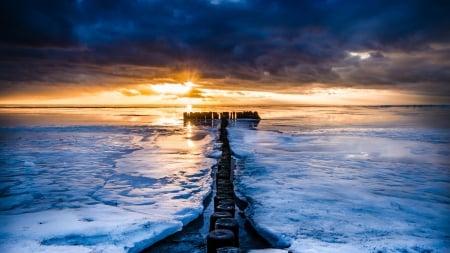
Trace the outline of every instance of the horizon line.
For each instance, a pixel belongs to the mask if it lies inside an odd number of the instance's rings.
[[[177,107],[182,108],[186,106],[181,104],[0,104],[0,108],[149,108],[172,107]],[[241,106],[246,107],[250,106],[255,107],[288,107],[292,106],[297,107],[450,107],[450,104],[381,104],[377,105],[351,104],[338,104],[334,105],[324,104],[299,104],[281,103],[279,104],[273,104],[269,105],[265,104],[242,104]],[[195,107],[205,108],[206,107],[238,107],[241,105],[230,104],[232,105],[205,104],[203,105],[195,105]]]

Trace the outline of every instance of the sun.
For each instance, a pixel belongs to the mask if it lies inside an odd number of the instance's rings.
[[[188,81],[182,84],[178,83],[173,83],[155,84],[151,85],[151,89],[156,92],[160,94],[185,94],[192,90],[192,87],[196,85],[191,82],[192,81]]]

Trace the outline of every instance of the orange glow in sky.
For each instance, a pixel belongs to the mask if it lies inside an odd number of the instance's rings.
[[[60,98],[30,97],[24,97],[19,99],[1,100],[0,104],[57,104],[68,105],[72,104],[101,105],[115,104],[120,105],[161,105],[166,104],[186,106],[186,111],[191,111],[193,105],[259,105],[282,104],[315,105],[356,105],[405,104],[417,104],[430,103],[417,94],[386,89],[340,88],[322,88],[320,84],[313,84],[311,88],[305,87],[278,91],[280,92],[268,91],[235,90],[215,88],[205,88],[205,84],[198,80],[198,84],[191,81],[168,83],[144,84],[131,85],[126,87],[119,87],[102,91],[92,91],[91,93],[75,94],[70,98],[64,93]]]
[[[184,94],[190,91],[191,89],[194,85],[192,82],[188,81],[183,84],[172,84],[168,83],[162,84],[155,84],[151,85],[151,89],[158,93],[163,94]]]
[[[196,84],[187,82],[183,84],[155,84],[149,86],[153,93],[146,93],[138,90],[142,89],[142,84],[135,89],[127,88],[125,93],[123,89],[91,93],[93,94],[75,96],[70,98],[48,99],[44,99],[40,98],[36,99],[31,98],[4,100],[0,101],[1,104],[95,104],[99,105],[114,104],[122,105],[127,104],[167,104],[182,105],[186,106],[186,110],[192,110],[192,105],[214,105],[232,105],[283,104],[318,105],[369,105],[392,104],[418,104],[426,102],[420,96],[415,94],[388,90],[341,88],[314,88],[306,90],[302,93],[280,93],[264,91],[228,90],[197,88]],[[187,95],[195,88],[200,95],[197,97],[191,97]]]

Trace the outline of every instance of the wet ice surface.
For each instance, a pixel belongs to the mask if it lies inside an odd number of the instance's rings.
[[[306,120],[294,114],[291,119],[262,121],[257,129],[248,128],[244,123],[229,127],[229,139],[238,164],[235,180],[239,194],[249,202],[250,206],[246,213],[258,232],[276,248],[288,248],[294,252],[448,252],[450,245],[450,199],[449,195],[450,177],[449,149],[450,135],[448,129],[418,126],[414,128],[411,122],[399,124],[364,123],[359,125],[355,124],[323,124],[307,123],[314,117],[308,116]]]
[[[150,245],[179,230],[186,224],[200,215],[203,209],[202,201],[209,194],[211,183],[210,171],[215,159],[206,156],[213,153],[214,129],[180,126],[96,126],[8,127],[0,128],[0,225],[0,252],[138,252]]]

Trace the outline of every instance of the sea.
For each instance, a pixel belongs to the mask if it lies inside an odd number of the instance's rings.
[[[210,107],[194,106],[193,111],[257,111],[262,118],[259,122],[244,120],[230,121],[228,135],[233,155],[235,191],[239,198],[249,204],[244,215],[260,235],[270,243],[273,252],[311,253],[316,252],[421,252],[450,252],[450,106],[276,106]],[[4,106],[0,107],[0,252],[139,252],[178,231],[202,214],[204,201],[212,192],[212,173],[221,153],[220,149],[218,121],[187,122],[182,119],[186,106],[100,106]]]

